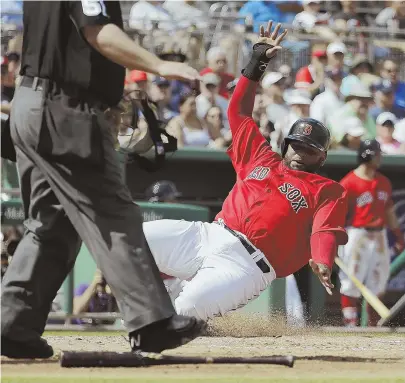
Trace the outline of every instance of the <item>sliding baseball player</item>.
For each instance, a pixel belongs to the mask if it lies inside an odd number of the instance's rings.
[[[331,134],[324,125],[313,119],[299,119],[291,128],[282,148],[282,155],[273,152],[252,118],[253,105],[258,83],[270,60],[281,48],[280,44],[288,31],[281,32],[279,23],[271,33],[272,22],[266,28],[261,28],[258,43],[254,45],[250,62],[243,71],[230,102],[228,114],[233,140],[228,152],[237,176],[236,183],[224,202],[222,210],[213,223],[170,220],[161,220],[144,223],[145,236],[161,272],[173,277],[167,284],[177,312],[205,319],[220,315],[245,305],[269,286],[274,279],[288,276],[309,263],[328,292],[334,287],[330,279],[332,266],[338,246],[346,243],[347,237],[344,227],[347,208],[347,201],[344,188],[336,182],[315,174],[325,162]]]
[[[340,183],[348,192],[348,212],[347,223],[348,243],[340,249],[339,254],[349,271],[353,275],[369,288],[374,294],[381,298],[385,291],[389,276],[390,258],[390,252],[388,244],[386,228],[390,228],[396,238],[395,250],[399,254],[405,249],[404,236],[399,227],[399,223],[395,214],[393,203],[391,198],[392,188],[390,180],[377,171],[381,161],[381,151],[380,144],[375,140],[367,140],[362,142],[358,151],[358,167],[346,175]],[[361,294],[350,279],[344,272],[340,271],[341,293],[341,304],[344,324],[349,327],[357,326],[360,301]],[[375,326],[379,318],[378,314],[373,310],[371,306],[367,304],[368,322],[369,326]]]

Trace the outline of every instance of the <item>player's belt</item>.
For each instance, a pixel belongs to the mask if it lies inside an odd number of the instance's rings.
[[[238,239],[248,252],[251,256],[257,252],[257,249],[247,242],[245,238],[241,235],[234,231],[228,227],[223,223],[215,222],[217,224],[221,226]],[[263,273],[269,273],[271,270],[269,266],[266,263],[262,257],[261,259],[256,262],[256,264]]]
[[[381,227],[365,227],[365,230],[371,232],[378,232],[383,230],[385,228]]]

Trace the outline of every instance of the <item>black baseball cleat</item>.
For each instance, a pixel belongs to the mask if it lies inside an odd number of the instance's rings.
[[[176,348],[186,344],[205,333],[207,326],[206,322],[195,318],[179,315],[173,315],[173,316],[164,320],[153,323],[129,334],[132,351],[141,351],[159,353],[164,350]]]
[[[33,341],[21,342],[12,340],[3,336],[1,338],[1,355],[11,358],[18,359],[44,359],[52,357],[54,353],[52,348],[45,340],[41,338],[37,340]]]

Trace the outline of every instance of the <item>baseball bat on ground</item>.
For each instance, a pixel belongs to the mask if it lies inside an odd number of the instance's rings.
[[[388,308],[382,303],[380,299],[375,295],[362,283],[353,275],[349,272],[345,264],[341,260],[340,258],[336,257],[335,262],[340,269],[346,274],[358,289],[367,302],[371,305],[381,318],[387,318],[390,312]]]
[[[217,357],[183,356],[172,356],[152,353],[140,352],[74,352],[62,351],[60,361],[61,367],[75,368],[82,367],[144,367],[158,365],[193,364],[268,364],[281,365],[293,367],[294,363],[294,356],[275,356],[253,357]]]
[[[381,318],[377,324],[377,326],[381,326],[390,325],[392,321],[396,319],[401,312],[405,312],[405,293],[398,301],[389,311],[389,313],[387,317],[383,318]]]

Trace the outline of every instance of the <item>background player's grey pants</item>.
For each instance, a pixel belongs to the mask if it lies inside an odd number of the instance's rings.
[[[170,317],[175,312],[143,234],[140,210],[132,201],[129,192],[122,179],[119,161],[113,147],[113,138],[103,114],[73,96],[67,96],[62,90],[54,89],[48,93],[44,90],[24,87],[19,87],[13,101],[11,119],[11,133],[17,148],[17,162],[26,217],[26,232],[15,253],[2,283],[1,314],[2,335],[20,341],[34,339],[42,334],[52,302],[59,288],[74,264],[81,244],[81,237],[95,259],[117,299],[122,316],[129,331],[135,330],[153,322]]]

